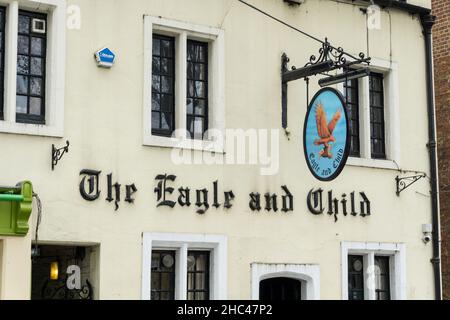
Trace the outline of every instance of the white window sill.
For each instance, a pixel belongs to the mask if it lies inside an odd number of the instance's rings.
[[[5,133],[25,135],[32,135],[41,136],[63,138],[63,129],[59,127],[53,126],[34,124],[19,123],[3,121],[0,121],[0,133]]]
[[[347,161],[347,165],[361,167],[375,168],[380,169],[395,170],[399,170],[398,166],[394,161],[390,160],[385,160],[373,159],[363,158],[349,157]]]
[[[223,144],[212,141],[206,140],[197,140],[181,138],[168,137],[164,137],[152,135],[148,137],[144,137],[143,145],[152,147],[173,148],[186,150],[203,151],[214,153],[225,154]]]

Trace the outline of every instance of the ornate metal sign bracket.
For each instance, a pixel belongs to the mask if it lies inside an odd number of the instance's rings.
[[[287,102],[288,82],[304,78],[307,82],[307,92],[309,87],[309,77],[321,74],[328,77],[320,80],[320,85],[324,86],[337,83],[356,78],[366,76],[370,73],[367,68],[370,63],[371,58],[367,57],[362,52],[356,57],[346,52],[340,47],[336,48],[331,45],[326,38],[319,50],[319,56],[311,55],[308,63],[301,68],[291,67],[291,70],[288,69],[288,64],[290,60],[286,53],[283,53],[281,57],[282,99],[282,127],[286,130],[288,125],[287,114]],[[342,75],[334,76],[329,75],[328,72],[338,69],[342,69],[346,71]],[[358,71],[347,71],[352,65],[364,65],[367,67]]]
[[[400,178],[398,175],[396,178],[396,189],[397,187],[396,195],[400,197],[400,193],[419,180],[426,177],[426,174],[421,174],[419,175],[412,176]]]
[[[52,146],[52,156],[51,154],[52,160],[52,170],[53,172],[54,168],[58,163],[61,159],[65,153],[69,151],[69,141],[66,141],[66,146],[57,149],[53,143]]]

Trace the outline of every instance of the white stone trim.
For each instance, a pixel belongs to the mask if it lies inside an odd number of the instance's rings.
[[[358,254],[364,256],[365,272],[365,300],[371,300],[375,299],[375,286],[368,286],[367,282],[370,278],[374,279],[367,273],[369,267],[374,265],[374,259],[375,255],[383,255],[390,256],[390,270],[391,300],[402,300],[406,299],[406,249],[405,244],[399,243],[381,243],[359,242],[341,242],[341,271],[342,293],[342,300],[348,300],[348,254]]]
[[[320,269],[318,265],[308,264],[278,264],[256,263],[251,263],[251,289],[252,287],[251,296],[252,300],[259,300],[259,287],[260,281],[277,277],[286,277],[296,279],[302,281],[302,300],[320,300]]]
[[[145,15],[144,20],[144,64],[143,117],[143,145],[152,146],[221,152],[224,150],[224,141],[216,143],[207,137],[204,141],[194,141],[186,138],[186,42],[188,38],[209,42],[209,55],[208,94],[209,108],[208,129],[219,130],[224,138],[225,124],[225,82],[224,31],[221,29],[184,22]],[[151,130],[151,100],[152,34],[154,30],[175,37],[176,46],[175,65],[176,70],[175,79],[175,127],[176,131],[174,137],[164,137],[152,135]]]
[[[193,249],[206,249],[211,250],[210,277],[210,300],[223,300],[227,299],[227,237],[223,235],[193,234],[173,233],[143,233],[143,250],[142,273],[142,287],[141,296],[142,300],[150,300],[151,284],[151,254],[153,249],[171,249],[176,251],[176,271],[175,296],[177,300],[186,300],[187,269],[187,251]]]
[[[64,93],[65,89],[66,21],[66,0],[1,0],[0,4],[7,6],[7,23],[5,35],[6,52],[5,59],[5,67],[4,120],[0,122],[0,132],[31,135],[58,137],[62,137],[64,133]],[[46,80],[46,96],[45,103],[46,125],[16,123],[16,83],[18,24],[18,10],[23,9],[48,13],[47,37]]]

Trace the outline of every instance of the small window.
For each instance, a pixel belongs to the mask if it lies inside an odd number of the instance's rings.
[[[187,261],[188,272],[187,277],[187,300],[209,300],[209,265],[210,255],[208,251],[189,251]]]
[[[0,7],[0,120],[4,120],[4,79],[5,73],[4,75],[5,63],[5,19],[6,11],[4,7]]]
[[[389,257],[383,256],[375,256],[375,282],[376,280],[375,286],[376,300],[390,300],[390,285],[389,262]]]
[[[344,91],[346,100],[347,110],[349,116],[350,128],[350,156],[356,157],[360,157],[360,147],[359,124],[359,92],[358,79],[353,79],[344,83]]]
[[[385,144],[385,133],[384,110],[384,95],[383,78],[383,74],[377,73],[371,73],[369,80],[370,100],[370,120],[371,142],[371,152],[372,158],[379,159],[386,159]]]
[[[363,256],[355,255],[349,255],[348,258],[348,300],[364,300],[364,273]]]
[[[152,252],[151,265],[151,300],[175,300],[175,251],[156,251],[156,250]]]
[[[32,21],[35,19],[46,21],[46,15],[19,10],[18,31],[17,82],[16,109],[16,116],[17,122],[28,123],[45,124],[45,93],[46,47],[47,40],[45,32],[35,32]]]
[[[300,280],[283,277],[279,277],[277,278],[272,278],[264,280],[260,282],[259,296],[259,300],[266,301],[297,301],[301,300],[301,287],[302,285]]]
[[[203,139],[204,134],[207,129],[208,123],[208,43],[191,40],[187,40],[187,129],[192,139]]]
[[[154,34],[153,33],[152,54],[152,125],[152,134],[162,136],[170,137],[174,131],[175,125],[175,38]]]

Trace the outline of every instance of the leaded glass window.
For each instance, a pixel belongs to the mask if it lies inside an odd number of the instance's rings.
[[[152,51],[152,134],[163,136],[171,136],[175,127],[175,38],[161,35],[153,34]]]
[[[175,300],[175,251],[161,251],[155,250],[152,251],[151,272],[151,300]]]
[[[209,300],[209,271],[210,265],[209,261],[210,257],[210,253],[207,251],[189,251],[188,254],[187,264],[188,268],[187,281],[187,300]]]
[[[389,257],[383,256],[375,256],[375,286],[376,300],[390,300],[390,283],[389,262]]]
[[[371,73],[369,80],[370,84],[369,86],[370,92],[370,120],[371,142],[371,152],[372,158],[379,159],[386,159],[385,146],[385,134],[384,111],[384,95],[383,78],[383,74],[377,73]]]
[[[187,40],[187,130],[190,134],[190,137],[194,139],[203,139],[204,134],[207,129],[208,123],[208,43],[191,40]]]
[[[46,27],[46,22],[47,16],[43,14],[19,10],[18,31],[17,66],[16,110],[16,122],[45,124],[45,111],[46,47],[47,38]]]
[[[359,126],[359,96],[358,79],[353,79],[345,82],[344,87],[348,116],[349,116],[350,130],[350,155],[356,157],[360,157],[360,149]]]
[[[364,300],[364,271],[363,256],[355,255],[349,255],[348,258],[348,300]]]

